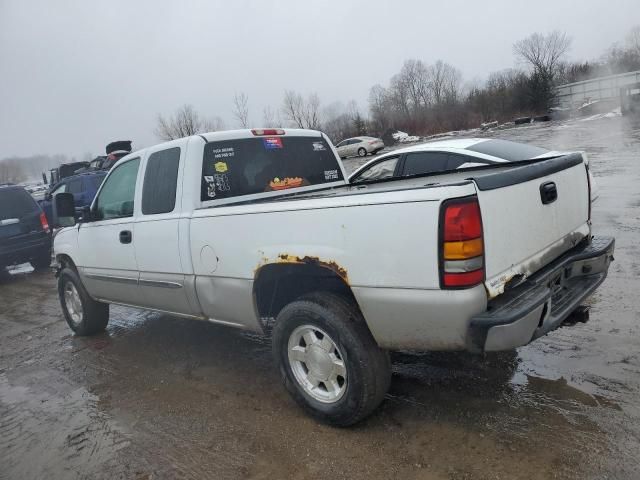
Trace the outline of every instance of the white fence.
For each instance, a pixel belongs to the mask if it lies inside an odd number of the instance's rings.
[[[637,71],[620,74],[607,76],[579,82],[563,85],[556,88],[557,97],[559,101],[559,106],[566,108],[576,108],[587,102],[593,101],[612,100],[620,101],[621,89],[624,87],[629,87],[633,85],[640,84],[640,71]]]

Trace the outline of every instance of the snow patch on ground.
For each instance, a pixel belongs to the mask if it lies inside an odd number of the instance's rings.
[[[30,263],[23,263],[25,264],[21,264],[13,266],[7,268],[8,273],[13,275],[17,274],[30,273],[34,271],[34,269]]]
[[[596,120],[607,118],[614,118],[619,117],[622,115],[620,106],[618,108],[606,113],[595,114],[578,120],[582,122]]]

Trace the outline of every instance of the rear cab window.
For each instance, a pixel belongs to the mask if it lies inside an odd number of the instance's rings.
[[[180,160],[180,147],[175,147],[168,149],[156,152],[150,155],[147,161],[142,192],[142,213],[145,215],[167,213],[171,212],[175,209],[178,173]]]
[[[21,188],[0,188],[0,220],[19,218],[39,210],[39,208],[37,204],[27,191]]]
[[[291,189],[305,191],[338,184],[344,184],[344,175],[340,164],[331,147],[323,136],[289,136],[285,135],[275,136],[257,136],[253,138],[222,140],[207,143],[204,148],[201,184],[201,202],[233,199],[237,197],[254,198],[267,197]]]

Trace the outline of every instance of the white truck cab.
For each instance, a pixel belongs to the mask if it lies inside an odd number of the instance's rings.
[[[605,279],[614,248],[613,238],[592,238],[590,223],[590,191],[588,169],[581,154],[349,185],[341,162],[328,137],[317,131],[289,129],[254,129],[211,133],[184,138],[131,153],[116,164],[103,183],[91,207],[75,225],[60,230],[53,241],[63,316],[77,335],[91,335],[107,328],[110,304],[122,304],[260,332],[273,322],[274,355],[286,387],[299,404],[318,419],[337,425],[353,424],[371,413],[384,397],[391,375],[388,349],[496,351],[519,347],[560,326],[571,313]],[[73,202],[62,193],[55,201],[59,217],[73,216]]]

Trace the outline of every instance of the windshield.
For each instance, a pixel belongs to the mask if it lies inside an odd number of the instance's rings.
[[[328,184],[343,180],[343,176],[337,159],[329,145],[322,137],[271,136],[211,142],[205,146],[203,160],[201,187],[201,200],[206,201],[314,185]]]

